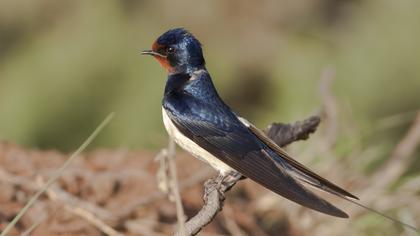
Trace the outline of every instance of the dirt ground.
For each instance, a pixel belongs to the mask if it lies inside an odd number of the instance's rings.
[[[78,157],[48,192],[41,197],[19,222],[10,235],[19,235],[26,232],[32,227],[31,235],[104,235],[103,230],[87,219],[91,216],[124,235],[172,235],[176,226],[176,214],[175,205],[157,188],[156,175],[159,163],[154,160],[155,153],[123,150],[112,151],[108,150],[96,150]],[[68,156],[55,151],[26,150],[19,146],[8,143],[0,143],[0,220],[2,229],[13,218],[41,185],[55,172]],[[256,199],[264,190],[250,181],[242,181],[228,195],[224,210],[200,235],[229,235],[235,230],[253,235],[276,235],[281,232],[285,235],[301,235],[287,221],[282,212],[271,214],[269,222],[261,218],[255,207]],[[202,200],[203,182],[216,173],[199,161],[184,153],[178,153],[177,158],[178,172],[183,204],[188,217],[192,216],[201,208]]]
[[[94,150],[77,157],[56,183],[47,191],[23,217],[9,235],[145,235],[173,235],[177,225],[176,209],[173,201],[159,189],[156,174],[159,168],[159,162],[155,160],[156,152],[121,150]],[[351,219],[341,219],[328,216],[303,208],[268,191],[249,180],[242,180],[227,195],[223,210],[200,234],[206,236],[226,235],[243,236],[248,235],[265,236],[288,235],[292,236],[307,235],[370,235],[369,232],[392,232],[387,235],[395,235],[406,229],[383,218],[371,214],[357,206],[329,197],[328,199],[351,215]],[[11,143],[0,142],[0,230],[5,227],[34,194],[63,163],[69,155],[54,151],[29,150]],[[334,161],[335,169],[326,169],[320,173],[338,181],[342,186],[364,198],[366,203],[389,214],[393,212],[415,217],[417,205],[412,204],[416,198],[416,190],[378,195],[370,193],[372,185],[365,176],[357,175],[352,170],[352,175],[359,178],[346,178],[349,169],[345,163],[341,164]],[[203,182],[217,174],[207,166],[185,153],[178,151],[176,158],[181,196],[187,218],[191,217],[203,206]],[[416,219],[406,217],[405,220]]]

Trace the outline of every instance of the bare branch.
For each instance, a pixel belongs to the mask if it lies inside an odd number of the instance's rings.
[[[304,140],[308,139],[310,134],[315,132],[320,122],[320,117],[316,116],[311,116],[305,120],[296,122],[292,124],[274,123],[268,126],[264,131],[267,135],[269,137],[279,146],[283,147],[295,141]]]

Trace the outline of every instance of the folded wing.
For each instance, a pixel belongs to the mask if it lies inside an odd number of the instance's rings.
[[[201,109],[199,113],[195,113],[193,109],[186,109],[181,112],[166,107],[167,114],[178,129],[186,136],[228,165],[242,174],[274,192],[288,199],[304,206],[329,215],[347,218],[347,214],[313,193],[297,181],[290,173],[290,166],[277,161],[273,158],[279,155],[263,142],[243,124],[239,121],[235,115],[226,110],[217,112],[213,108],[200,105]],[[187,104],[188,99],[184,98],[183,102]],[[204,107],[210,110],[203,112]],[[209,114],[217,114],[215,117]],[[198,104],[190,104],[193,106]],[[206,114],[205,118],[202,114]]]

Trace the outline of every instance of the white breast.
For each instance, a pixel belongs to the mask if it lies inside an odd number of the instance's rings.
[[[162,108],[162,112],[164,125],[168,133],[180,147],[187,151],[197,158],[209,164],[223,175],[228,172],[232,171],[233,169],[210,153],[189,139],[189,138],[182,134],[169,118],[164,108]]]

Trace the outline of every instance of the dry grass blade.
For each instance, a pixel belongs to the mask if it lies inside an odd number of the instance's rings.
[[[4,236],[7,235],[20,219],[27,211],[37,200],[61,175],[63,172],[80,153],[90,144],[103,129],[114,117],[114,113],[110,113],[105,119],[81,145],[67,160],[47,182],[41,189],[36,192],[36,193],[19,212],[14,218],[6,227],[0,236]]]

